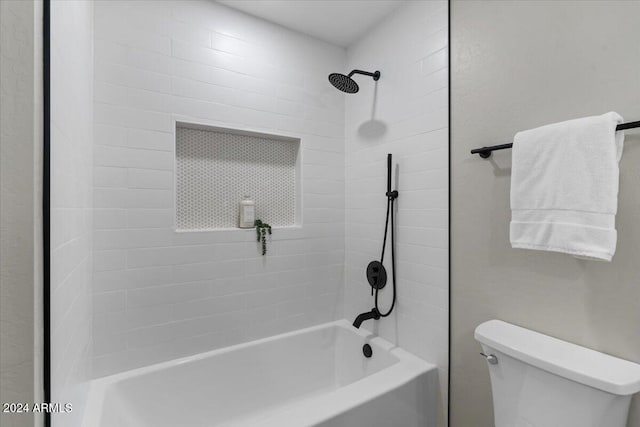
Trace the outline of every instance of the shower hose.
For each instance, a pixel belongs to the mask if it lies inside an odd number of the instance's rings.
[[[394,308],[396,301],[396,288],[395,265],[395,246],[394,242],[395,238],[394,231],[394,207],[395,201],[398,196],[398,191],[391,191],[392,159],[392,155],[388,153],[387,162],[387,208],[384,235],[380,260],[380,264],[382,264],[384,260],[387,239],[390,225],[391,243],[390,242],[391,252],[391,273],[393,292],[392,302],[390,308],[384,314],[380,309],[378,299],[379,287],[375,286],[375,308],[381,317],[386,317],[390,315]]]

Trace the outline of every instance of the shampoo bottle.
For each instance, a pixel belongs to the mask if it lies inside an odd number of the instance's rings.
[[[255,201],[251,200],[250,196],[245,196],[243,200],[240,203],[239,228],[253,228],[255,225],[256,214],[256,210]]]

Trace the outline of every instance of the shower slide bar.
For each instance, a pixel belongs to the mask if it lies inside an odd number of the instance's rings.
[[[480,157],[485,159],[490,157],[492,152],[495,151],[507,149],[512,148],[513,143],[508,143],[499,145],[483,147],[471,150],[471,154],[478,154]],[[616,130],[617,131],[636,128],[640,128],[640,121],[634,121],[617,125]]]

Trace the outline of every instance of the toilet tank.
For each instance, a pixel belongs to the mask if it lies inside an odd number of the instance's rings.
[[[632,395],[640,391],[640,365],[545,335],[498,320],[491,320],[476,327],[475,338],[481,343],[484,355],[494,355],[497,359],[497,364],[488,363],[493,395],[495,427],[625,427]]]

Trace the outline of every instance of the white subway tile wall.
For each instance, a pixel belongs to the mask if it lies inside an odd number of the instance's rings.
[[[441,394],[440,419],[443,426],[446,415],[448,332],[448,91],[447,1],[442,1],[408,2],[348,50],[349,69],[381,70],[381,77],[377,85],[369,78],[355,76],[360,85],[360,92],[346,100],[346,200],[345,317],[352,319],[359,313],[370,310],[373,306],[364,272],[369,261],[380,258],[386,208],[386,154],[393,153],[394,185],[398,190],[396,225],[396,258],[398,297],[396,308],[390,317],[377,323],[376,332],[385,338],[437,365],[440,371]],[[390,282],[380,294],[381,309],[386,311],[390,304],[392,288]],[[390,276],[390,253],[386,252],[385,265]],[[374,324],[365,322],[362,328],[372,328]]]
[[[326,82],[327,74],[346,68],[345,50],[208,1],[175,1],[96,1],[95,6],[94,260],[94,376],[100,376],[341,318],[344,259],[344,97]],[[174,232],[174,120],[294,136],[301,139],[303,228],[275,230],[266,258],[261,256],[254,231]]]
[[[386,153],[393,153],[399,198],[397,216],[398,304],[395,314],[378,325],[377,333],[440,367],[442,402],[446,402],[448,290],[448,205],[447,2],[408,2],[347,51],[207,1],[123,2],[96,2],[95,76],[94,267],[94,376],[99,376],[344,317],[350,319],[373,306],[363,272],[368,262],[379,257],[385,210]],[[175,119],[301,137],[303,228],[276,230],[267,257],[261,257],[252,231],[174,232],[174,157],[173,124]],[[344,72],[354,68],[380,70],[383,76],[377,85],[364,77],[356,77],[362,89],[356,96],[345,96],[326,83],[329,72]],[[391,286],[383,292],[382,305],[388,306]],[[441,420],[445,420],[445,403],[441,404]]]
[[[52,414],[53,427],[80,427],[82,420],[89,380],[92,374],[93,321],[92,306],[92,268],[93,126],[93,6],[91,2],[73,2],[57,0],[51,2],[51,77],[51,248],[51,378],[53,402],[73,402],[73,412],[65,414]],[[105,270],[119,261],[110,255],[96,267]],[[101,180],[109,173],[100,171]]]

